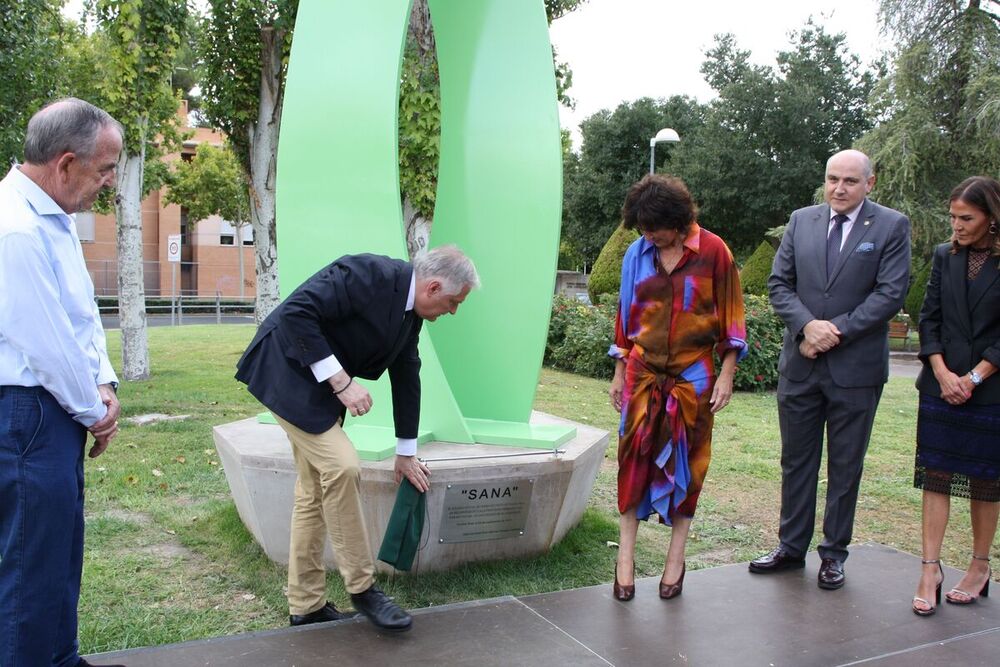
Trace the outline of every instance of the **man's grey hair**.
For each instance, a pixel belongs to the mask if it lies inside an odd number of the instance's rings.
[[[85,101],[76,98],[68,97],[51,102],[34,114],[28,123],[24,149],[24,157],[26,164],[43,165],[65,153],[73,153],[84,161],[93,156],[100,131],[109,126],[115,127],[121,136],[125,136],[121,124],[105,111]]]
[[[473,262],[457,247],[453,245],[444,245],[416,256],[413,261],[414,269],[416,276],[421,279],[436,278],[442,282],[445,294],[453,295],[462,292],[464,288],[474,289],[480,287],[480,280]]]

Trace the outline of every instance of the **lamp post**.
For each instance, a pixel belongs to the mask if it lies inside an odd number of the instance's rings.
[[[662,128],[654,137],[650,139],[650,174],[654,173],[655,163],[655,147],[657,143],[666,142],[674,143],[681,141],[677,132],[671,128]]]

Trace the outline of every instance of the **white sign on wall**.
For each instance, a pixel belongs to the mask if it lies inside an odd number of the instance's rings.
[[[168,262],[177,263],[181,261],[181,234],[174,234],[172,235],[168,235],[167,250],[167,258]]]

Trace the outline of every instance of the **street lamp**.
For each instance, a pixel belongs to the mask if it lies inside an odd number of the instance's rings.
[[[650,139],[650,169],[649,173],[653,175],[655,165],[654,161],[655,147],[657,143],[666,142],[679,142],[680,138],[677,132],[671,128],[664,128],[657,132],[656,136]]]

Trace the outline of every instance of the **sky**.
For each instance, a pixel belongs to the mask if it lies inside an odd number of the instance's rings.
[[[754,62],[774,66],[776,53],[789,47],[789,33],[803,26],[810,16],[830,33],[846,33],[848,48],[867,64],[877,57],[881,47],[876,17],[878,0],[707,0],[680,2],[673,0],[589,0],[578,9],[553,22],[549,34],[560,61],[569,62],[574,77],[568,94],[577,101],[575,110],[560,108],[561,125],[572,132],[575,146],[579,148],[578,123],[601,109],[613,109],[621,103],[643,97],[666,98],[676,94],[688,95],[707,103],[715,94],[698,72],[706,50],[714,44],[714,34],[733,33],[741,49],[750,51]]]
[[[733,32],[740,48],[751,51],[755,63],[773,65],[775,54],[789,46],[789,32],[802,27],[810,16],[830,32],[845,32],[849,49],[868,63],[877,57],[881,44],[876,20],[877,0],[698,0],[682,2],[674,0],[587,0],[581,7],[552,23],[549,35],[561,61],[568,62],[574,75],[569,95],[577,101],[575,109],[560,108],[561,125],[572,132],[575,146],[579,148],[579,122],[601,109],[613,109],[623,102],[645,97],[664,98],[683,93],[706,103],[713,97],[713,90],[705,83],[699,71],[706,49],[713,45],[715,34]],[[68,0],[64,15],[78,16],[84,0]]]

